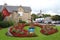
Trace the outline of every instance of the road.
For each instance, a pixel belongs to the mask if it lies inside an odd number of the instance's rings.
[[[54,24],[52,25],[60,26],[60,24]],[[39,24],[44,25],[45,25],[47,24],[41,23]]]
[[[60,26],[60,24],[55,24],[56,26]]]

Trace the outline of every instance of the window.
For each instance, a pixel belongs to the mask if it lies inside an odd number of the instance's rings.
[[[23,16],[23,12],[19,12],[17,13],[21,15],[19,16]]]

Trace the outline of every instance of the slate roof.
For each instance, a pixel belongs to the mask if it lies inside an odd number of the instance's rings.
[[[6,6],[6,7],[9,12],[16,11],[18,10],[19,6]],[[26,6],[22,6],[22,7],[24,11],[25,12],[27,12],[25,13],[31,12],[31,8]],[[2,11],[3,5],[0,5],[0,13]]]
[[[24,12],[31,12],[31,8],[30,7],[22,6],[22,7],[24,10]]]

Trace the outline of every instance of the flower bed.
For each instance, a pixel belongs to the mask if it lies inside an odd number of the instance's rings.
[[[27,33],[29,32],[26,30],[21,30],[11,31],[14,29],[11,28],[10,32],[13,36],[17,37],[21,37],[29,35]]]
[[[18,23],[18,24],[11,27],[10,27],[8,31],[8,35],[16,37],[34,37],[38,36],[32,31],[34,30],[35,29],[30,28],[32,29],[28,29],[31,31],[29,34],[29,32],[28,30],[23,29],[26,25],[27,24],[22,24]],[[33,26],[38,26],[42,29],[39,31],[43,34],[48,35],[53,34],[59,31],[54,27],[50,25],[44,25],[35,24],[31,25],[33,28],[35,27]],[[32,32],[33,32],[34,33],[30,34]]]
[[[41,33],[46,35],[50,35],[56,33],[57,31],[58,30],[54,29],[50,31],[45,32],[47,31],[41,30],[40,31]]]
[[[52,25],[45,25],[44,27],[43,25],[43,29],[42,27],[40,31],[43,35],[44,34],[48,35],[53,34],[57,32],[58,32],[57,28]]]
[[[13,26],[9,28],[8,33],[8,35],[16,37],[34,37],[35,35],[36,34],[30,35],[32,34],[29,34],[28,30],[24,30],[23,28],[25,27],[25,24],[19,24],[21,23],[18,24]]]

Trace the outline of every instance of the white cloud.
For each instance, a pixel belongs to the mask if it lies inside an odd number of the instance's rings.
[[[58,14],[56,13],[55,13],[52,11],[48,11],[45,13],[44,14],[56,15]]]

